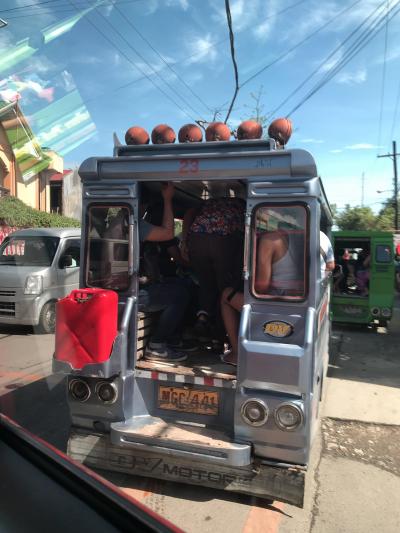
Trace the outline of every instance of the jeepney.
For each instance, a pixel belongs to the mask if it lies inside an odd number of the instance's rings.
[[[386,326],[393,315],[395,267],[394,262],[393,234],[385,231],[334,231],[333,240],[336,268],[333,278],[332,305],[332,320],[340,323],[382,326]]]
[[[167,145],[116,146],[113,157],[94,157],[82,162],[79,171],[83,184],[83,216],[80,291],[74,291],[64,311],[57,314],[56,347],[53,369],[68,375],[67,394],[71,417],[71,429],[68,447],[69,456],[92,467],[249,494],[302,506],[305,478],[312,442],[318,426],[319,407],[328,360],[330,283],[321,273],[320,254],[320,229],[329,233],[331,213],[313,157],[308,151],[276,149],[272,139]],[[143,355],[149,333],[157,317],[141,309],[138,283],[140,260],[138,227],[142,191],[146,190],[155,198],[160,197],[161,182],[175,184],[174,206],[176,218],[182,218],[184,211],[221,192],[221,185],[229,196],[241,195],[246,201],[244,260],[244,305],[241,315],[239,337],[239,360],[237,370],[222,364],[216,355],[206,350],[189,355],[187,361],[173,365],[146,360]],[[254,273],[260,235],[278,228],[302,244],[296,248],[303,269],[297,292],[282,290],[279,295],[256,292]],[[121,234],[109,236],[100,230],[117,214],[122,218]]]

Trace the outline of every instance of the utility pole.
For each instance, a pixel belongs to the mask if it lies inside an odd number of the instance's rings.
[[[396,141],[392,141],[392,145],[393,149],[392,153],[388,153],[387,155],[376,156],[379,158],[385,157],[389,157],[393,159],[394,175],[394,204],[395,210],[394,223],[395,231],[399,230],[398,204],[398,185],[397,162],[397,156],[400,156],[400,153],[396,153],[397,148],[396,147]]]

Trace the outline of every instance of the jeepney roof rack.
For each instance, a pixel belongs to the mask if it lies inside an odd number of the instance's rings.
[[[114,145],[113,156],[118,157],[135,156],[141,153],[145,153],[149,155],[153,152],[161,153],[164,151],[172,152],[177,151],[191,152],[192,150],[198,154],[202,152],[210,152],[214,147],[219,151],[239,152],[244,149],[249,150],[259,150],[261,146],[266,150],[270,151],[283,150],[284,148],[278,145],[275,139],[270,138],[264,139],[224,141],[200,142],[193,142],[181,143],[126,145],[121,143],[116,133],[113,136]]]

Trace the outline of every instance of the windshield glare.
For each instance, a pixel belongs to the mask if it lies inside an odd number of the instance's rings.
[[[18,266],[51,266],[59,243],[59,238],[55,237],[41,236],[31,237],[10,237],[6,239],[0,247],[0,264],[10,264]]]

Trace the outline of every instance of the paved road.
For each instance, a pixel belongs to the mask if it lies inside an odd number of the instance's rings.
[[[133,496],[170,519],[189,532],[265,533],[279,531],[286,533],[304,533],[368,532],[377,529],[385,533],[400,532],[400,350],[400,308],[398,299],[396,313],[389,329],[369,330],[365,328],[334,328],[332,342],[332,354],[325,396],[321,431],[315,443],[307,484],[305,506],[303,510],[277,503],[268,506],[259,500],[210,490],[123,475],[113,474],[107,476]],[[15,417],[19,422],[65,451],[68,428],[68,412],[64,401],[65,381],[58,376],[51,375],[52,336],[35,336],[28,328],[0,330],[0,408]]]

